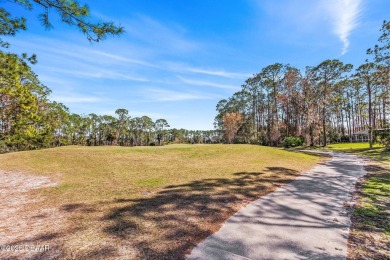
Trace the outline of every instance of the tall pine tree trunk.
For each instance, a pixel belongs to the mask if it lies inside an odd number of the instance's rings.
[[[367,83],[368,101],[368,123],[369,127],[368,132],[368,136],[370,148],[372,148],[373,144],[373,137],[372,133],[373,129],[372,124],[372,105],[371,90],[371,86],[369,80]]]

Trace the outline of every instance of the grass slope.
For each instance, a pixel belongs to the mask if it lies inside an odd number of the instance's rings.
[[[110,258],[124,257],[131,258],[151,258],[166,259],[179,258],[199,241],[218,229],[222,222],[246,203],[270,192],[280,185],[294,179],[296,175],[313,167],[321,158],[311,155],[274,148],[246,145],[171,145],[162,147],[65,147],[43,150],[13,153],[0,155],[0,169],[51,176],[59,182],[59,186],[36,191],[40,195],[46,196],[45,204],[39,204],[35,207],[57,207],[67,216],[68,222],[64,227],[53,226],[56,230],[47,242],[55,243],[62,257],[77,258],[93,257]]]
[[[379,146],[369,149],[367,143],[355,143],[351,144],[341,144],[329,145],[330,150],[352,153],[372,159],[366,166],[368,174],[366,178],[359,188],[360,192],[358,193],[359,199],[352,217],[353,225],[350,233],[349,254],[349,259],[390,259],[390,152]]]

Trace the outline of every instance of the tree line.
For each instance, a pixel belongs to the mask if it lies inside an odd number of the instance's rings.
[[[127,109],[116,109],[115,116],[94,114],[82,115],[70,113],[68,108],[62,104],[49,100],[50,89],[41,83],[30,67],[28,58],[0,51],[0,152],[36,149],[67,145],[89,145],[93,146],[104,145],[138,146],[149,145],[162,145],[168,143],[210,143],[219,142],[219,131],[193,131],[182,129],[171,129],[166,119],[160,119],[153,121],[149,116],[131,117]]]
[[[390,143],[389,131],[390,113],[390,22],[384,21],[381,30],[382,35],[373,49],[368,49],[369,60],[353,70],[353,66],[336,59],[326,60],[315,66],[308,66],[303,71],[287,64],[276,63],[265,67],[258,73],[247,79],[239,91],[233,94],[230,98],[219,101],[216,107],[217,113],[215,120],[215,127],[225,132],[225,138],[227,142],[252,143],[275,146],[281,145],[286,138],[295,137],[299,138],[308,145],[326,145],[330,143],[352,141],[354,133],[367,129],[370,146],[376,139],[373,133],[380,133],[382,141]]]
[[[154,122],[149,116],[135,117],[130,117],[128,109],[117,109],[115,112],[116,116],[106,115],[97,115],[93,113],[86,116],[81,116],[77,114],[68,114],[67,119],[60,126],[54,134],[52,146],[69,145],[87,145],[92,146],[109,145],[132,146],[149,146],[162,145],[172,143],[188,143],[192,144],[209,143],[214,143],[218,141],[218,132],[213,130],[191,130],[171,128],[166,119],[158,119]]]

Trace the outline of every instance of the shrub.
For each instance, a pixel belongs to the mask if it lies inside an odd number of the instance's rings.
[[[346,135],[345,135],[341,137],[340,141],[343,142],[350,142],[350,137]]]
[[[390,152],[390,136],[385,136],[387,137],[384,137],[380,139],[380,143],[385,146],[386,150],[389,150]]]
[[[9,149],[6,143],[2,140],[0,140],[0,153],[4,153],[9,152]]]
[[[386,130],[374,132],[374,134],[378,140],[382,145],[384,145],[387,150],[390,150],[390,129],[386,129]]]
[[[286,148],[300,146],[303,144],[303,140],[299,137],[286,137],[283,142],[283,146]]]

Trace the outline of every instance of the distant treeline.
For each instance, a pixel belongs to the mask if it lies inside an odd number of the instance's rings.
[[[116,116],[91,114],[87,116],[73,114],[62,104],[49,100],[48,96],[52,91],[41,83],[28,64],[35,61],[30,58],[0,51],[0,152],[36,149],[67,145],[118,145],[129,146],[152,145],[162,145],[166,143],[211,143],[221,141],[217,130],[205,131],[193,131],[182,129],[168,129],[170,124],[164,119],[159,119],[154,122],[149,116],[131,118],[126,109],[116,109]]]
[[[77,114],[67,114],[62,124],[58,127],[54,133],[52,146],[71,145],[85,145],[92,146],[109,145],[132,146],[149,146],[162,145],[172,143],[214,143],[219,141],[218,135],[218,131],[214,130],[207,131],[179,129],[169,129],[169,123],[164,119],[158,119],[154,121],[148,116],[137,117],[131,118],[127,109],[117,109],[115,112],[116,116],[105,115],[101,116],[94,114],[90,114],[87,116],[81,116]]]
[[[308,67],[303,71],[289,65],[277,63],[265,67],[258,73],[247,79],[240,90],[231,97],[220,101],[216,108],[218,113],[215,119],[216,128],[225,131],[225,136],[231,136],[232,142],[251,143],[276,146],[280,145],[288,138],[294,137],[299,138],[308,145],[325,145],[329,143],[352,141],[355,133],[364,130],[368,130],[368,139],[374,143],[373,133],[376,128],[388,133],[390,118],[390,23],[385,21],[381,30],[382,34],[376,46],[368,51],[368,58],[372,60],[361,65],[354,70],[352,64],[345,64],[338,60],[325,60],[316,66]],[[233,137],[231,129],[236,129]],[[382,134],[382,142],[386,141]],[[389,136],[386,142],[390,143]]]

